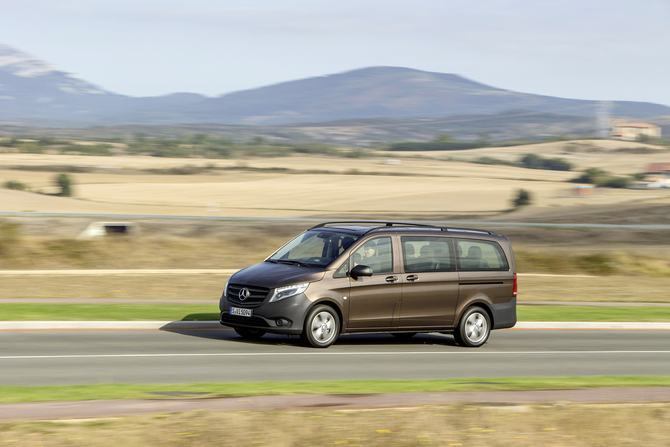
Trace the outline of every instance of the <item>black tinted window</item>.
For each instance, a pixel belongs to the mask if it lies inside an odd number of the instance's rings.
[[[505,256],[500,246],[494,242],[465,239],[457,239],[456,242],[459,262],[458,266],[459,270],[487,270],[506,271],[509,267]]]
[[[441,271],[455,271],[455,266],[451,238],[438,237],[404,236],[401,238],[403,250],[403,259],[405,271],[409,273],[418,272]]]

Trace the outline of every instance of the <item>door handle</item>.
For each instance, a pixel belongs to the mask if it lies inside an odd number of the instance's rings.
[[[407,276],[406,280],[411,282],[420,280],[418,275],[410,275],[408,276]]]
[[[386,280],[387,282],[392,283],[398,281],[398,277],[396,276],[390,276],[386,278]]]

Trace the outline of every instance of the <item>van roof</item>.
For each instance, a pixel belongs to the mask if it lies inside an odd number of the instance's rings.
[[[373,221],[337,221],[321,223],[309,229],[315,229],[329,227],[348,231],[362,235],[374,231],[396,231],[400,229],[410,230],[414,231],[418,230],[448,232],[451,233],[455,232],[474,233],[480,233],[495,236],[501,236],[493,231],[488,230],[469,228],[433,225],[417,223],[389,222]]]

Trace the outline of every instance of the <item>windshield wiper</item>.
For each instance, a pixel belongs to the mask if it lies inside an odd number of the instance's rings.
[[[308,267],[308,265],[302,262],[294,260],[276,260],[276,262],[284,264],[299,265],[304,267]]]

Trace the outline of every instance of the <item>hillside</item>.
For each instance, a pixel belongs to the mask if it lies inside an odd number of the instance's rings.
[[[163,137],[174,138],[187,135],[205,134],[241,142],[247,142],[259,136],[273,142],[315,142],[354,147],[367,147],[394,141],[430,141],[438,134],[448,134],[465,141],[479,140],[484,136],[493,141],[520,139],[540,139],[557,135],[579,136],[596,134],[596,123],[593,117],[562,115],[524,111],[511,111],[493,115],[457,115],[448,117],[395,119],[382,118],[355,119],[313,123],[255,126],[215,124],[183,124],[155,125],[141,124],[58,129],[50,127],[0,126],[0,136],[37,136],[79,138],[120,138],[131,141],[139,133],[149,137]],[[664,130],[664,135],[670,134],[670,126]]]
[[[594,117],[597,101],[576,100],[515,92],[478,83],[455,74],[435,73],[400,67],[371,67],[330,75],[303,79],[227,94],[214,98],[191,93],[180,93],[156,97],[136,98],[113,93],[8,46],[0,44],[0,124],[59,127],[86,126],[105,124],[195,124],[276,125],[358,119],[397,119],[499,114],[511,110],[522,110],[555,114]],[[641,118],[670,115],[670,107],[651,103],[612,101],[612,114]]]

